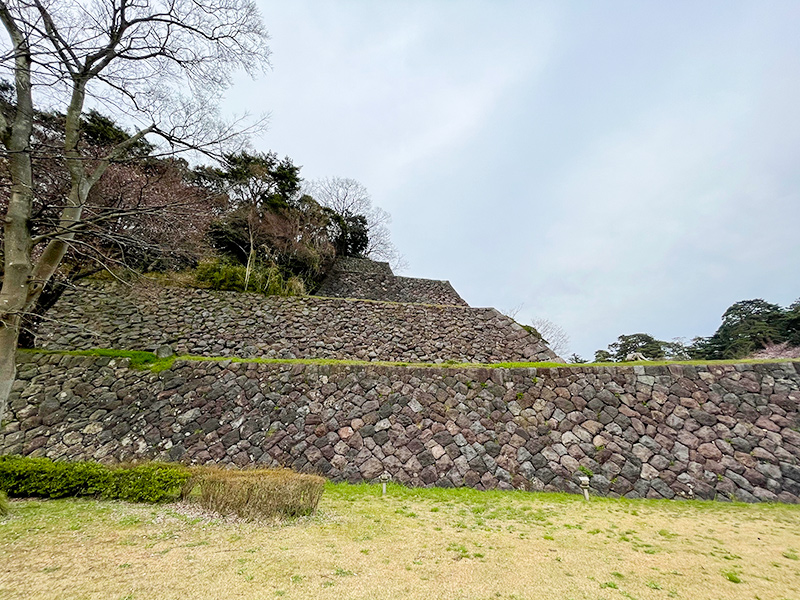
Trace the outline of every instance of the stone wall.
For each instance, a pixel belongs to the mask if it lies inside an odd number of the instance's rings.
[[[800,363],[649,367],[509,369],[270,364],[221,361],[176,361],[171,369],[157,374],[127,368],[127,359],[23,354],[10,401],[11,421],[0,433],[0,452],[66,459],[122,460],[152,458],[196,463],[279,464],[353,482],[373,480],[385,471],[405,484],[578,491],[575,476],[590,473],[593,493],[614,496],[662,498],[689,497],[796,502],[800,494]]]
[[[309,296],[288,298],[193,289],[154,287],[129,289],[119,285],[105,285],[67,292],[50,312],[37,337],[37,346],[50,349],[85,349],[98,347],[139,350],[151,350],[168,343],[180,354],[211,356],[344,359],[405,362],[478,362],[561,361],[543,342],[494,309],[393,303]]]
[[[361,259],[347,258],[337,260],[331,272],[317,292],[318,296],[367,299],[381,301],[467,306],[466,302],[462,299],[448,281],[401,277],[395,276],[387,263]]]
[[[373,275],[377,274],[389,276],[394,274],[388,262],[378,261],[349,257],[343,257],[336,260],[333,269],[334,272],[342,272],[359,273],[365,275]]]

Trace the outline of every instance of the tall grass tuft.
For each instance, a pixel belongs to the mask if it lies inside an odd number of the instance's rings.
[[[9,512],[9,505],[7,497],[4,491],[0,491],[0,517],[6,516]]]
[[[286,276],[277,265],[257,263],[253,265],[248,279],[247,268],[243,265],[217,259],[200,263],[196,270],[196,281],[200,284],[205,284],[216,290],[241,291],[253,291],[268,295],[290,296],[305,295],[306,291],[305,285],[302,279],[296,276]]]
[[[191,497],[199,487],[198,501],[203,507],[225,515],[234,514],[247,519],[259,519],[281,517],[294,517],[308,515],[315,511],[323,492],[325,479],[317,475],[301,474],[286,469],[227,470],[213,467],[196,469],[192,478],[184,488],[184,497]]]

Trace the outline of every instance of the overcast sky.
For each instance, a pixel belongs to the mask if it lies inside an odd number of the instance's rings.
[[[255,149],[291,156],[306,179],[333,176],[355,178],[370,190],[374,202],[393,214],[392,238],[410,265],[403,275],[448,280],[471,306],[522,307],[515,317],[523,324],[538,316],[559,324],[571,337],[570,351],[588,358],[622,334],[647,332],[661,339],[713,334],[726,307],[739,300],[761,298],[786,306],[800,296],[800,2],[566,2],[434,0],[413,2],[258,0],[271,38],[273,70],[254,82],[239,76],[223,104],[228,112],[271,113],[269,131],[253,141]]]

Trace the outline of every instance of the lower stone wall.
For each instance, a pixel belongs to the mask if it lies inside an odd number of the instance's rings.
[[[396,480],[409,485],[577,491],[577,475],[590,474],[593,493],[612,496],[663,498],[686,497],[797,502],[800,495],[800,363],[652,367],[471,369],[249,363],[224,361],[176,361],[172,368],[157,374],[129,369],[127,359],[20,353],[18,378],[10,398],[11,420],[0,432],[0,452],[65,459],[126,460],[145,458],[201,463],[286,465],[302,471],[319,472],[335,480],[370,481],[387,471]]]

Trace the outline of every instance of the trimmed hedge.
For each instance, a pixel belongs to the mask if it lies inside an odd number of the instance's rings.
[[[180,497],[181,489],[190,476],[189,468],[180,465],[161,463],[146,463],[130,466],[109,466],[92,462],[73,462],[53,461],[49,459],[17,456],[0,456],[0,489],[13,497],[36,497],[59,498],[71,496],[90,496],[124,500],[134,502],[148,502],[153,503],[174,500]]]

